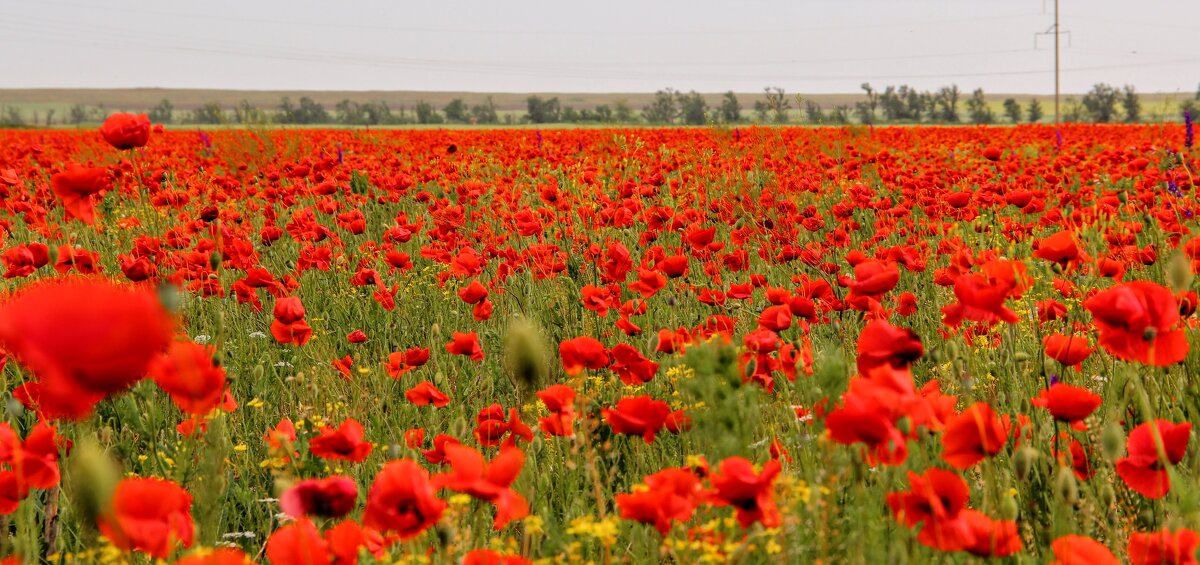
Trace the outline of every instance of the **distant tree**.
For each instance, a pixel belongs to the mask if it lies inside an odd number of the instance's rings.
[[[498,123],[499,119],[495,104],[491,96],[488,96],[482,104],[476,104],[471,107],[471,117],[475,123],[488,124]]]
[[[632,123],[636,119],[633,111],[626,100],[620,99],[615,102],[613,112],[613,119],[619,123]]]
[[[188,122],[193,124],[212,125],[222,124],[227,122],[227,118],[219,103],[215,101],[209,101],[197,108],[192,110]]]
[[[766,101],[759,100],[755,102],[753,107],[757,122],[762,123],[767,122],[770,111],[770,107]]]
[[[243,98],[234,108],[234,117],[236,122],[240,124],[264,124],[269,121],[266,113],[262,110],[254,106],[247,100]]]
[[[375,101],[373,102],[367,102],[359,105],[360,112],[362,113],[362,118],[366,124],[373,125],[388,124],[395,123],[396,119],[385,102],[381,101]]]
[[[778,87],[764,87],[765,102],[767,109],[772,113],[772,121],[776,123],[785,123],[789,120],[787,113],[790,108],[790,102],[785,95],[785,89]]]
[[[527,98],[527,117],[529,121],[536,124],[545,123],[553,123],[560,121],[560,104],[557,97],[546,100],[537,95]]]
[[[445,117],[448,122],[465,123],[469,121],[469,110],[467,105],[462,98],[455,98],[445,105],[442,110]]]
[[[869,101],[857,101],[854,106],[854,113],[859,122],[859,123],[868,125],[876,123],[876,116],[871,104]],[[820,110],[819,105],[817,110]]]
[[[331,118],[323,106],[309,97],[303,97],[294,105],[289,97],[283,97],[279,105],[276,120],[281,123],[290,124],[318,124],[331,123]]]
[[[1077,100],[1072,97],[1067,97],[1063,103],[1064,110],[1062,116],[1063,120],[1070,123],[1079,122],[1083,121],[1087,116],[1086,108]]]
[[[850,107],[847,105],[837,105],[830,114],[829,121],[835,124],[841,125],[849,123]]]
[[[1027,107],[1027,119],[1029,123],[1038,123],[1044,116],[1044,112],[1040,103],[1037,98],[1032,98]]]
[[[805,112],[807,122],[814,124],[820,124],[826,122],[826,117],[820,105],[812,100],[805,100]],[[863,104],[861,101],[859,104]]]
[[[417,102],[414,110],[417,119],[417,123],[422,124],[438,124],[444,121],[440,113],[428,102],[421,100]]]
[[[866,103],[856,103],[856,110],[861,123],[870,124],[875,122],[875,116],[879,101],[877,93],[869,83],[863,83],[859,86],[865,93],[867,97]],[[861,108],[859,104],[864,104]]]
[[[358,103],[352,101],[348,99],[344,99],[335,104],[335,119],[338,123],[350,125],[359,125],[365,122],[363,113]]]
[[[69,111],[69,122],[74,125],[82,124],[83,122],[87,121],[89,112],[86,107],[81,104],[74,104]]]
[[[614,118],[614,114],[612,108],[607,105],[599,105],[595,107],[594,112],[597,118],[597,121],[607,123],[612,122]]]
[[[18,108],[12,106],[0,107],[0,127],[22,127],[26,125],[25,120]]]
[[[1133,85],[1125,85],[1123,89],[1122,105],[1125,116],[1124,120],[1128,123],[1135,123],[1140,121],[1141,117],[1141,106],[1138,94]]]
[[[647,122],[657,124],[673,124],[679,115],[679,110],[677,106],[677,97],[681,94],[671,88],[657,91],[653,100],[650,104],[644,107],[642,111],[642,116]]]
[[[737,123],[742,121],[742,108],[734,92],[729,90],[723,95],[721,104],[718,113],[722,122],[727,123]]]
[[[995,116],[988,104],[984,96],[984,92],[982,88],[978,88],[972,92],[972,96],[966,101],[967,112],[972,123],[979,124],[989,124],[995,122]]]
[[[702,125],[706,124],[708,106],[703,97],[695,91],[692,91],[687,94],[678,93],[678,102],[681,116],[684,123],[690,125]]]
[[[155,123],[169,124],[173,121],[174,113],[174,107],[168,99],[164,98],[153,108],[148,113],[148,118]]]
[[[1110,123],[1116,116],[1116,109],[1121,93],[1113,86],[1098,82],[1082,99],[1082,104],[1091,120],[1097,123]]]
[[[1009,121],[1015,124],[1021,122],[1022,110],[1019,104],[1015,99],[1010,97],[1004,100],[1003,105],[1005,114]]]
[[[947,123],[957,123],[959,120],[957,106],[960,95],[959,88],[955,85],[939,88],[934,98],[936,121]]]
[[[571,106],[565,106],[560,113],[560,121],[568,123],[577,123],[583,120],[580,113]]]
[[[45,122],[45,127],[50,127],[53,121],[53,117],[56,112],[56,109],[52,108],[47,111]]]

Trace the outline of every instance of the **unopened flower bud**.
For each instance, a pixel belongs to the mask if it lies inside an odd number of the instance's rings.
[[[1101,432],[1101,445],[1105,458],[1110,461],[1115,461],[1124,454],[1126,437],[1123,429],[1119,424],[1112,422],[1107,425]]]
[[[1057,472],[1055,478],[1055,490],[1057,495],[1067,504],[1073,505],[1079,500],[1078,485],[1073,470],[1068,467],[1060,467]]]

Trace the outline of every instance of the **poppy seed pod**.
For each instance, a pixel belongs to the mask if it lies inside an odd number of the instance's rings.
[[[1125,450],[1125,433],[1121,426],[1115,422],[1111,422],[1105,427],[1101,433],[1101,445],[1105,458],[1110,461],[1115,461],[1123,455]]]
[[[1180,293],[1190,289],[1194,276],[1189,260],[1181,251],[1176,250],[1172,255],[1167,265],[1165,278],[1170,288],[1176,293]]]
[[[1073,470],[1068,467],[1060,467],[1057,471],[1055,477],[1055,492],[1064,502],[1070,505],[1074,505],[1079,499],[1078,485]]]
[[[74,495],[70,497],[82,518],[80,523],[95,524],[98,517],[108,512],[111,499],[121,474],[116,463],[105,454],[94,438],[88,438],[79,442],[72,450],[70,465],[69,488]]]
[[[1014,455],[1013,461],[1015,474],[1018,481],[1024,482],[1028,479],[1035,463],[1040,454],[1036,449],[1027,446],[1018,450]]]
[[[545,350],[541,333],[533,323],[527,320],[516,320],[509,327],[505,342],[505,363],[509,377],[515,388],[525,394],[540,388],[548,371]]]

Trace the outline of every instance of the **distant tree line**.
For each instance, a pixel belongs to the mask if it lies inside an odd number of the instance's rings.
[[[498,110],[491,96],[471,102],[457,97],[440,107],[421,99],[412,106],[390,107],[386,102],[342,100],[330,109],[309,97],[283,98],[273,107],[258,107],[244,99],[229,108],[213,100],[186,111],[177,109],[167,98],[145,111],[153,122],[168,124],[226,125],[230,124],[261,125],[271,124],[373,126],[417,124],[605,124],[698,125],[743,123],[839,125],[850,124],[956,124],[1037,123],[1048,118],[1047,101],[1032,97],[1023,105],[1012,97],[994,105],[979,88],[966,95],[956,84],[925,91],[906,85],[889,85],[879,89],[866,82],[860,86],[864,94],[857,102],[825,108],[816,101],[788,93],[781,87],[766,87],[746,110],[734,91],[725,92],[712,107],[702,94],[667,88],[657,91],[649,103],[637,110],[624,100],[577,109],[556,97],[528,96],[524,113]],[[1163,104],[1147,117],[1135,88],[1098,83],[1079,99],[1067,97],[1059,108],[1064,122],[1104,123],[1181,120],[1185,112],[1200,118],[1200,86],[1193,96],[1172,105]],[[16,107],[0,105],[0,127],[24,127],[49,126],[56,123],[77,125],[102,121],[110,112],[103,106],[75,105],[57,118],[54,108],[25,114]]]

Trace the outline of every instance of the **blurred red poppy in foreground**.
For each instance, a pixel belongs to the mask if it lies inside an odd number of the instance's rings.
[[[19,391],[47,417],[80,419],[90,413],[94,404],[110,393],[119,392],[143,378],[152,359],[170,344],[174,322],[154,293],[145,289],[119,286],[102,279],[67,279],[34,284],[0,305],[0,345],[34,374],[36,381]]]
[[[1164,463],[1176,466],[1185,454],[1190,435],[1191,424],[1187,422],[1177,424],[1160,419],[1139,425],[1130,432],[1127,443],[1127,456],[1116,461],[1116,469],[1118,474],[1129,488],[1151,499],[1156,499],[1165,496],[1170,488],[1169,474]],[[1158,447],[1161,443],[1166,461],[1161,460]]]
[[[139,550],[157,558],[166,558],[176,546],[191,547],[194,535],[194,528],[190,512],[192,501],[192,496],[175,482],[155,478],[134,478],[122,480],[114,491],[111,510],[99,518],[99,528],[102,534],[116,546],[125,550]]]

